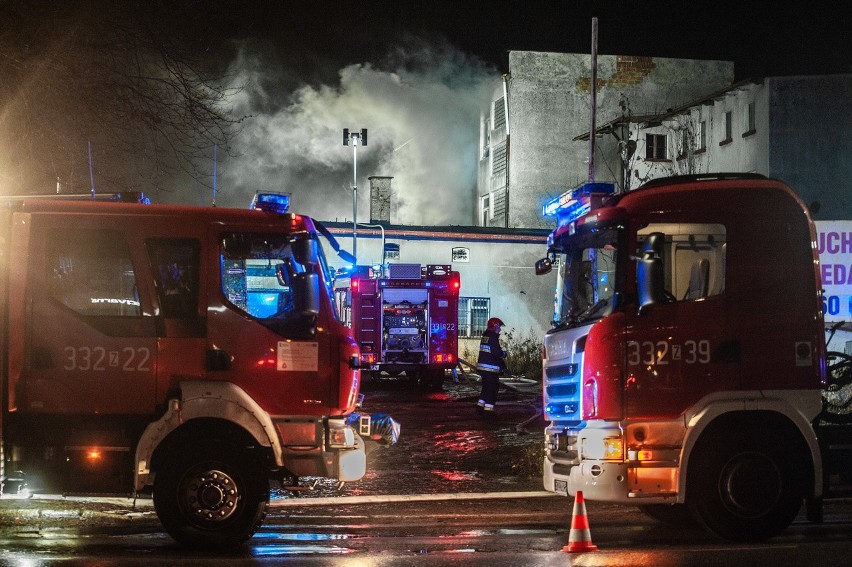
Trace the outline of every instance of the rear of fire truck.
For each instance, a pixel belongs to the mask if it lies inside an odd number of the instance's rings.
[[[458,297],[460,285],[459,274],[449,265],[389,264],[375,270],[366,268],[360,269],[338,284],[338,298],[345,312],[347,306],[351,317],[351,325],[370,375],[376,378],[383,372],[393,376],[403,372],[414,382],[426,388],[440,389],[447,371],[457,365],[458,337]]]
[[[543,274],[558,266],[553,327],[544,339],[543,382],[544,413],[547,420],[543,481],[544,489],[568,496],[581,491],[586,499],[638,505],[648,515],[680,526],[696,520],[723,538],[759,541],[786,529],[807,498],[809,514],[824,495],[828,471],[823,458],[830,449],[816,423],[822,409],[821,392],[825,369],[825,347],[814,227],[806,207],[786,185],[757,175],[720,174],[659,180],[629,193],[614,195],[613,185],[589,183],[562,196],[544,209],[558,218],[548,243],[548,256],[537,262],[536,273]]]

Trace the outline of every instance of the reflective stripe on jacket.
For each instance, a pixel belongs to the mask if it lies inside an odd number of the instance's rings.
[[[477,370],[497,373],[501,373],[505,372],[506,368],[504,357],[505,353],[502,349],[499,342],[499,334],[486,330],[482,335],[477,363]]]

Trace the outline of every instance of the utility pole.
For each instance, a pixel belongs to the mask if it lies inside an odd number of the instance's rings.
[[[355,259],[357,264],[357,194],[357,147],[359,143],[363,146],[367,146],[367,129],[363,129],[359,132],[352,132],[347,128],[343,128],[343,145],[346,146],[351,144],[353,149],[353,183],[352,187],[353,195],[353,245],[352,254]]]
[[[594,164],[596,137],[596,110],[597,80],[597,59],[598,37],[598,21],[597,17],[592,17],[591,42],[591,93],[590,126],[589,156],[588,175],[588,183],[594,183],[595,179]]]

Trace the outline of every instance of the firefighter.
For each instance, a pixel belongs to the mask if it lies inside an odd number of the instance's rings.
[[[499,336],[504,323],[498,318],[494,317],[488,320],[486,329],[482,335],[477,364],[477,369],[481,377],[482,387],[476,410],[480,415],[493,414],[499,387],[499,376],[506,372],[505,353],[500,346]]]

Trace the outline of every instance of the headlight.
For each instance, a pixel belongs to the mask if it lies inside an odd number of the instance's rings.
[[[338,424],[342,423],[337,420],[329,420],[328,444],[330,448],[334,449],[345,448],[355,448],[355,432],[351,427],[343,425],[342,427]]]
[[[624,445],[622,437],[607,437],[601,439],[587,438],[583,440],[582,452],[584,458],[594,460],[604,460],[621,461],[624,457]]]

